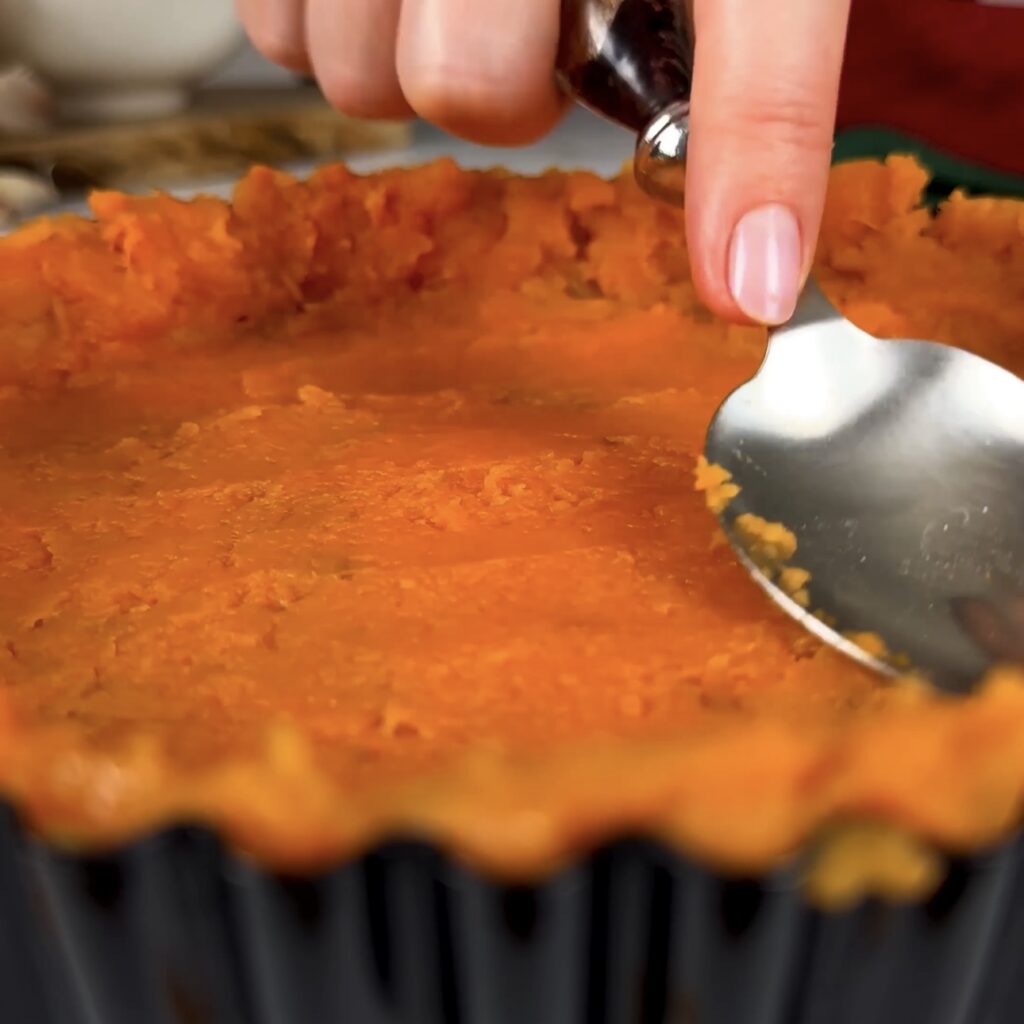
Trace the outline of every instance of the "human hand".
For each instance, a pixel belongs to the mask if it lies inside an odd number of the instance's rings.
[[[695,285],[711,310],[729,319],[776,323],[787,320],[811,265],[824,202],[840,72],[850,0],[693,0],[697,44],[687,167],[687,236]],[[246,0],[238,0],[240,12],[255,46],[276,63],[314,74],[328,99],[346,114],[374,118],[422,117],[459,136],[487,144],[514,145],[533,141],[554,126],[565,106],[553,78],[559,28],[559,0]]]

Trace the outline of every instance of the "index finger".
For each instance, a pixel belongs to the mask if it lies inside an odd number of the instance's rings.
[[[788,318],[811,265],[824,202],[833,139],[838,90],[850,0],[695,0],[696,48],[687,169],[687,234],[695,283],[709,307],[725,317],[778,324]]]

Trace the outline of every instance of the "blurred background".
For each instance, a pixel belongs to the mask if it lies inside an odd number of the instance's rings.
[[[342,158],[358,171],[451,155],[468,167],[501,163],[528,174],[556,165],[588,168],[614,174],[631,155],[633,142],[626,133],[581,110],[573,112],[552,136],[532,148],[499,152],[461,142],[423,123],[371,123],[342,116],[327,105],[313,82],[270,64],[249,45],[228,0],[4,0],[0,4],[0,224],[9,224],[41,210],[79,208],[90,188],[113,187],[133,191],[159,187],[185,194],[199,189],[222,193],[252,163],[266,163],[303,173],[319,162]]]
[[[98,186],[143,191],[158,187],[185,194],[200,190],[224,193],[250,164],[266,163],[303,173],[319,162],[344,158],[357,172],[451,155],[467,167],[501,164],[526,174],[556,166],[614,174],[631,155],[633,142],[626,132],[575,109],[551,136],[528,148],[497,151],[461,142],[425,124],[371,123],[344,117],[328,107],[314,83],[269,64],[248,45],[230,0],[0,0],[0,229],[41,210],[80,208],[87,191]],[[854,0],[840,102],[835,158],[882,157],[894,151],[915,153],[933,172],[936,198],[959,186],[977,191],[1024,195],[1024,0]]]

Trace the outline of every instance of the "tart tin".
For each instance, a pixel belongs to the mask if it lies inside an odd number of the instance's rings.
[[[225,848],[210,830],[174,827],[101,855],[66,854],[28,835],[9,806],[0,806],[0,1021],[10,1024],[581,1024],[1017,1024],[1024,1010],[1024,833],[986,855],[954,860],[940,889],[925,903],[898,905],[869,901],[845,913],[820,913],[803,900],[794,866],[760,878],[725,878],[642,838],[612,842],[536,885],[507,885],[485,878],[422,842],[391,842],[323,874],[299,877],[270,873]]]

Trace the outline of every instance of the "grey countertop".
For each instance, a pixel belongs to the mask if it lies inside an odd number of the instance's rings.
[[[453,137],[428,124],[419,122],[414,125],[411,144],[404,148],[349,154],[343,159],[356,173],[366,173],[391,166],[421,164],[445,156],[453,157],[461,166],[474,169],[503,166],[522,174],[537,174],[554,167],[565,169],[587,169],[606,176],[614,175],[632,155],[633,141],[628,133],[579,108],[569,111],[561,123],[545,138],[531,145],[512,148],[497,148],[475,145]],[[232,180],[218,179],[202,181],[169,189],[171,193],[182,196],[203,192],[208,194],[227,195],[233,184]],[[63,202],[51,212],[86,212],[83,198]],[[314,163],[289,165],[286,169],[301,176],[313,169]]]
[[[523,174],[536,174],[552,167],[568,169],[589,169],[605,175],[613,175],[632,154],[633,142],[628,133],[581,109],[574,109],[568,113],[559,126],[545,138],[532,145],[507,149],[478,146],[454,138],[429,125],[420,123],[415,126],[412,146],[404,151],[375,154],[349,161],[354,170],[369,170],[395,163],[398,157],[405,163],[417,163],[447,155],[454,157],[463,167],[478,168],[502,165]]]

